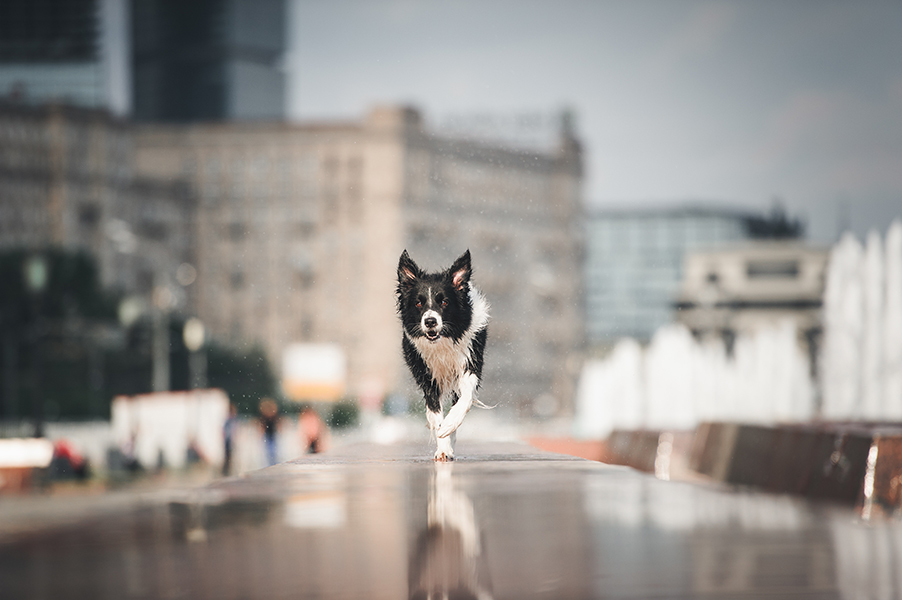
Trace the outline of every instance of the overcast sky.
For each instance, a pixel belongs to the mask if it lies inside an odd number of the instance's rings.
[[[871,226],[883,232],[892,217],[902,217],[902,1],[767,0],[745,1],[491,1],[420,2],[403,0],[329,1],[293,0],[290,22],[292,46],[286,61],[290,76],[289,111],[293,118],[362,117],[374,103],[413,103],[434,123],[454,114],[551,112],[572,106],[586,151],[587,175],[584,195],[589,205],[674,202],[696,199],[767,208],[775,196],[783,199],[789,211],[807,220],[810,237],[821,242],[833,241],[844,218],[861,235]]]

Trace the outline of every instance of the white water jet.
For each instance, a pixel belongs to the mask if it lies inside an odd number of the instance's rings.
[[[883,340],[884,380],[883,385],[883,404],[884,416],[891,420],[902,420],[902,220],[895,220],[887,232],[885,246],[885,286],[886,290],[884,313]]]
[[[846,419],[860,416],[860,361],[863,325],[863,286],[861,268],[864,253],[861,245],[853,235],[846,233],[831,252],[828,267],[823,311],[824,317],[824,338],[820,368],[822,399],[822,416],[829,419]]]
[[[828,269],[824,308],[824,341],[820,364],[820,381],[823,398],[823,416],[832,419],[902,420],[902,221],[896,219],[887,231],[885,244],[875,230],[869,233],[865,248],[850,234],[846,234],[832,252]]]
[[[818,365],[821,399],[820,413],[815,414],[815,383],[811,380],[807,355],[799,345],[796,327],[789,321],[746,335],[736,336],[731,357],[720,340],[697,342],[683,325],[668,325],[659,329],[646,349],[633,340],[620,341],[607,359],[586,363],[577,400],[575,434],[585,437],[604,437],[614,429],[660,428],[689,429],[704,421],[718,420],[765,423],[802,422],[817,416],[830,420],[902,420],[902,220],[895,220],[882,241],[878,232],[870,232],[865,247],[848,232],[832,250],[827,268],[823,307],[823,336]]]
[[[884,296],[885,292],[884,281],[884,259],[883,244],[879,233],[871,229],[868,235],[865,250],[863,280],[864,302],[864,323],[862,344],[861,371],[862,417],[873,420],[881,418],[883,405],[882,385],[883,381],[883,346]]]
[[[613,429],[693,429],[699,422],[718,420],[770,423],[807,420],[813,416],[813,393],[807,357],[798,344],[795,326],[788,321],[748,336],[741,335],[736,338],[733,357],[729,357],[723,343],[718,340],[700,342],[694,339],[688,329],[678,324],[668,325],[658,330],[648,347],[643,349],[635,340],[621,340],[607,359],[588,362],[584,369],[578,396],[574,432],[579,437],[606,437]]]

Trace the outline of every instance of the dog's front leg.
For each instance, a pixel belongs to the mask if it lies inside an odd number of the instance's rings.
[[[446,439],[460,427],[464,418],[472,406],[478,381],[477,375],[470,373],[465,373],[461,379],[459,384],[460,396],[458,400],[449,411],[448,414],[441,423],[439,428],[436,433],[438,439]]]
[[[450,438],[446,437],[440,437],[436,436],[437,449],[433,458],[438,461],[449,461],[453,460],[453,451]],[[429,428],[434,435],[438,432],[442,425],[443,421],[443,416],[440,406],[438,411],[433,411],[431,408],[427,407],[426,415]]]

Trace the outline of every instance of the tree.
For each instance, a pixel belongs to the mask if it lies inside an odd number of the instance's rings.
[[[805,232],[805,225],[800,219],[788,217],[781,199],[775,198],[770,213],[766,216],[752,216],[747,219],[746,224],[750,237],[757,239],[795,239],[803,237]]]
[[[40,432],[45,410],[49,415],[88,416],[104,410],[102,383],[103,353],[98,341],[100,329],[116,326],[116,297],[100,287],[94,262],[89,253],[52,248],[38,250],[16,249],[0,252],[0,338],[2,342],[2,366],[0,370],[0,415],[8,419],[32,415]],[[41,275],[30,290],[27,282],[29,268]]]
[[[256,347],[245,353],[241,353],[221,345],[213,343],[207,348],[208,356],[208,366],[207,375],[210,386],[223,389],[242,414],[256,414],[259,401],[264,397],[274,397],[278,394],[276,380],[265,354],[260,348]]]
[[[142,394],[152,392],[152,325],[148,316],[123,329],[116,316],[120,297],[101,288],[93,258],[85,252],[74,252],[51,248],[38,251],[19,249],[0,252],[0,418],[10,420],[32,417],[39,428],[44,418],[108,418],[113,396]],[[260,398],[277,396],[276,380],[265,355],[259,347],[243,352],[213,342],[203,350],[208,353],[208,382],[211,387],[220,387],[246,413],[255,413]],[[183,318],[174,314],[170,320],[170,390],[189,389],[188,351],[182,339]],[[26,263],[35,256],[41,256],[48,276],[41,292],[28,291],[25,278]]]

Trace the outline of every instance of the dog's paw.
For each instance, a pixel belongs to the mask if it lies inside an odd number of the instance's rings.
[[[453,452],[449,450],[436,450],[434,457],[435,462],[450,462],[454,460]]]

